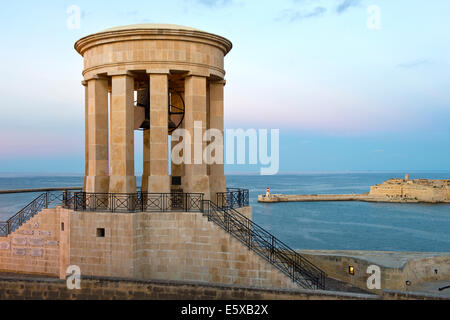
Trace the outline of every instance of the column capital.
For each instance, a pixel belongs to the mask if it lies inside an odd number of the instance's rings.
[[[133,72],[126,70],[122,70],[124,71],[112,71],[107,73],[107,74],[109,77],[118,76],[127,76],[132,77],[134,76]]]
[[[226,84],[226,80],[224,79],[220,79],[222,80],[211,80],[209,81],[211,85],[212,84],[221,84],[225,86]]]
[[[86,83],[92,80],[109,80],[109,77],[105,74],[97,74],[99,75],[94,75],[88,78],[86,78],[82,81],[82,84],[85,85],[86,84],[83,84],[84,83]]]
[[[209,78],[210,76],[210,74],[206,72],[198,71],[191,71],[185,76],[188,77],[202,77]]]

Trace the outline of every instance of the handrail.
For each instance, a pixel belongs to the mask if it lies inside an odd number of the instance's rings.
[[[0,237],[5,237],[7,236],[16,230],[22,225],[38,213],[44,209],[49,207],[49,204],[59,199],[62,203],[63,207],[70,207],[73,200],[73,193],[68,190],[79,190],[75,188],[57,188],[55,189],[51,188],[46,190],[50,191],[43,193],[36,198],[18,212],[11,217],[6,221],[0,221]],[[49,192],[54,190],[62,190],[62,193]]]
[[[57,187],[53,188],[43,188],[23,189],[18,189],[4,190],[0,190],[0,194],[6,194],[25,193],[30,193],[45,192],[64,191],[69,191],[80,190],[83,188],[79,187]]]
[[[203,200],[203,213],[207,216],[209,220],[214,222],[237,239],[277,268],[292,279],[296,283],[304,288],[313,289],[325,289],[326,275],[324,272],[267,231],[263,228],[234,209],[227,207],[220,207],[208,200]]]
[[[227,188],[227,192],[218,192],[216,198],[216,202],[217,206],[221,207],[234,208],[238,208],[242,207],[249,206],[249,189],[233,188]]]
[[[0,222],[0,237],[5,237],[16,230],[23,224],[43,209],[48,207],[48,193],[43,193],[10,218],[5,222]]]

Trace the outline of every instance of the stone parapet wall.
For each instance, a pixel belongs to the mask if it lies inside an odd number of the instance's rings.
[[[188,282],[151,280],[145,281],[138,281],[127,279],[118,279],[89,277],[81,278],[81,290],[67,290],[66,281],[54,279],[34,278],[22,278],[10,275],[6,276],[0,275],[0,300],[7,299],[24,299],[47,300],[63,299],[70,300],[82,300],[89,299],[93,300],[104,299],[109,300],[113,299],[128,300],[132,299],[151,300],[372,300],[381,298],[375,295],[304,290],[298,289],[285,289],[259,288],[231,285],[219,285]]]
[[[412,293],[390,290],[384,290],[378,295],[304,290],[298,289],[253,288],[242,286],[204,284],[188,282],[148,280],[144,281],[138,281],[127,279],[120,279],[87,277],[81,278],[81,290],[71,290],[67,289],[66,281],[62,280],[46,278],[20,278],[20,276],[0,274],[0,300],[26,300],[30,299],[37,300],[162,300],[238,300],[242,301],[249,300],[437,300],[446,298],[420,293]]]

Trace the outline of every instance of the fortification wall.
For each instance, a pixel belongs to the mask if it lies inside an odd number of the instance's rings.
[[[397,200],[399,199],[415,201],[434,202],[440,202],[450,200],[450,195],[449,186],[445,186],[441,181],[430,181],[426,180],[422,181],[406,181],[395,179],[391,179],[379,185],[371,186],[369,195],[375,197]]]
[[[403,195],[403,189],[401,185],[392,185],[383,184],[379,185],[371,186],[369,195],[373,196],[384,197],[388,197],[401,198]]]
[[[450,254],[405,253],[399,252],[394,254],[389,252],[353,251],[345,251],[345,252],[329,250],[319,251],[310,251],[298,251],[304,256],[327,273],[329,277],[340,280],[366,290],[370,291],[367,287],[367,280],[370,275],[366,273],[367,269],[370,265],[376,265],[380,267],[381,273],[381,288],[384,290],[399,290],[403,291],[408,290],[407,281],[413,286],[430,281],[450,281]],[[349,266],[354,266],[354,275],[349,275]],[[372,290],[378,293],[380,290]]]

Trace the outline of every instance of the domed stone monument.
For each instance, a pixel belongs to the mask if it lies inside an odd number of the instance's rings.
[[[83,72],[86,101],[86,142],[84,191],[94,193],[123,193],[130,194],[136,192],[136,181],[134,163],[134,130],[144,130],[142,192],[170,193],[173,189],[189,193],[203,193],[205,199],[214,199],[217,192],[226,192],[226,187],[223,162],[209,165],[192,161],[188,164],[171,165],[172,177],[169,176],[169,149],[168,136],[178,128],[185,128],[193,137],[194,123],[202,122],[201,134],[211,128],[224,131],[223,112],[223,93],[225,82],[224,57],[232,48],[231,42],[223,37],[188,27],[164,24],[139,24],[108,29],[85,37],[76,42],[75,48],[84,57],[84,68]],[[194,147],[193,138],[189,144]]]

